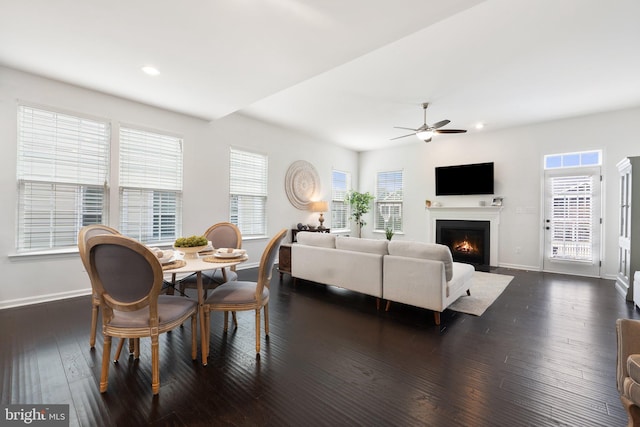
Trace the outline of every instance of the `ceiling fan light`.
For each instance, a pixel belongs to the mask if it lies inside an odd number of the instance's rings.
[[[416,133],[416,136],[421,140],[426,142],[430,141],[434,133],[433,131],[429,130],[424,130],[426,131],[421,131]]]

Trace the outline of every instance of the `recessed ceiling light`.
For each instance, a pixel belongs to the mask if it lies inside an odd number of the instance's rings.
[[[159,70],[156,68],[152,66],[144,66],[143,68],[142,66],[142,71],[149,75],[154,76],[156,76],[160,74]]]
[[[476,129],[483,129],[485,125],[483,122],[478,122],[475,126]]]

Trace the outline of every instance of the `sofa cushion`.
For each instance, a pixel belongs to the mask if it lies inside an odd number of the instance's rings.
[[[310,246],[330,248],[336,248],[336,237],[334,234],[315,232],[300,232],[296,234],[296,239],[298,243]]]
[[[447,282],[451,280],[453,276],[453,262],[452,255],[449,248],[445,245],[431,243],[402,241],[395,241],[391,240],[388,245],[388,251],[390,255],[400,256],[423,259],[429,259],[443,262],[445,267],[445,277]]]
[[[336,239],[335,244],[336,249],[384,255],[388,255],[388,241],[380,239],[368,239],[352,237],[341,237]]]

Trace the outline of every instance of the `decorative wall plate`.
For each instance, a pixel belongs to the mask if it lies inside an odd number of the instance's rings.
[[[303,160],[299,160],[291,164],[288,169],[285,178],[285,191],[288,198],[292,205],[298,209],[303,210],[308,210],[311,202],[320,192],[320,182],[318,174],[313,165],[308,162]]]

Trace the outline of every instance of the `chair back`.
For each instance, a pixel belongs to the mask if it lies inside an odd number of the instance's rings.
[[[113,316],[113,310],[122,311],[134,311],[149,306],[150,326],[157,325],[157,300],[163,284],[163,273],[161,265],[156,256],[145,246],[136,240],[120,235],[99,235],[88,239],[87,248],[89,255],[90,273],[102,305],[105,307],[105,323],[109,322]]]
[[[256,288],[256,300],[260,299],[265,285],[268,289],[269,287],[276,256],[281,243],[283,239],[286,235],[288,230],[284,228],[274,236],[268,244],[263,253],[261,259],[258,274],[258,280]]]
[[[120,235],[119,231],[113,228],[100,224],[83,226],[78,233],[78,239],[77,243],[81,259],[85,269],[89,275],[90,268],[87,247],[87,241],[94,236],[103,235]]]
[[[242,236],[238,227],[230,222],[221,222],[213,225],[204,233],[207,240],[211,241],[214,248],[231,248],[240,249],[242,245]]]

